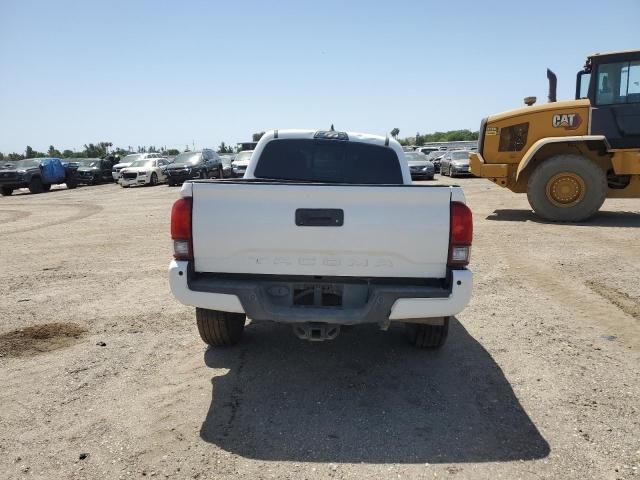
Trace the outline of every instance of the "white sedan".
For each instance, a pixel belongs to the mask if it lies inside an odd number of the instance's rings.
[[[162,158],[156,159],[146,159],[134,161],[131,165],[121,170],[119,180],[120,185],[124,188],[135,185],[148,185],[153,186],[166,181],[166,177],[162,170],[168,163],[166,159]]]

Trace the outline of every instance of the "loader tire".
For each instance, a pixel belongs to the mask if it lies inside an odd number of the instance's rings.
[[[443,325],[428,325],[408,323],[405,324],[406,337],[410,343],[418,348],[425,349],[437,349],[445,345],[448,334],[449,318],[445,317]]]
[[[200,308],[196,308],[196,318],[199,332],[203,341],[209,345],[216,347],[236,345],[241,339],[243,335],[246,317],[244,314],[218,311]]]
[[[605,200],[608,188],[605,172],[597,165],[587,158],[577,154],[564,154],[552,157],[543,161],[533,172],[528,181],[527,194],[529,202],[536,214],[545,219],[556,222],[578,222],[586,220],[595,214],[600,208]]]

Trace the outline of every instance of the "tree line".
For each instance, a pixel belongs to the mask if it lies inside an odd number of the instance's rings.
[[[426,143],[435,142],[468,141],[478,140],[479,136],[479,131],[474,132],[467,129],[459,130],[452,130],[444,132],[440,131],[422,135],[418,132],[415,136],[399,139],[400,130],[395,128],[390,131],[391,136],[403,145],[415,145],[419,146]]]
[[[151,146],[137,146],[137,148],[128,147],[127,149],[120,147],[113,148],[113,142],[99,142],[86,144],[78,151],[67,149],[61,151],[51,144],[46,152],[35,151],[31,146],[27,146],[24,153],[11,153],[5,154],[0,151],[0,161],[8,160],[15,161],[24,159],[50,157],[67,158],[104,158],[109,155],[120,158],[133,153],[161,153],[167,156],[175,156],[181,153],[179,149]],[[234,153],[236,149],[226,144],[223,140],[216,149],[217,153]],[[187,144],[182,152],[188,152],[190,149]],[[259,134],[254,134],[254,137]]]

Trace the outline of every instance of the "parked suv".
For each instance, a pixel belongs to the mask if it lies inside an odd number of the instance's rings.
[[[78,164],[77,170],[77,175],[78,183],[87,184],[97,184],[103,182],[108,182],[112,181],[112,166],[110,161],[97,158],[81,158],[76,160],[73,162]]]
[[[223,164],[218,154],[214,151],[210,149],[204,149],[199,151],[184,152],[176,156],[173,162],[166,167],[165,172],[167,177],[167,181],[170,186],[180,184],[186,180],[191,179],[223,178]]]

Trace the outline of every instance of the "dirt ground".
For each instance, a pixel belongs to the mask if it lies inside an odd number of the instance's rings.
[[[640,200],[607,200],[600,215],[586,225],[543,224],[530,212],[526,199],[480,179],[460,179],[474,213],[475,233],[472,260],[475,282],[472,304],[454,320],[447,345],[438,352],[418,351],[406,344],[400,327],[385,333],[367,325],[342,333],[335,341],[312,345],[298,340],[287,327],[262,323],[248,325],[242,346],[225,350],[207,350],[198,338],[193,309],[178,304],[169,292],[166,271],[170,258],[169,209],[179,189],[166,187],[122,189],[115,185],[56,190],[42,195],[16,194],[0,201],[0,479],[234,478],[319,478],[594,479],[640,478]],[[224,229],[224,212],[218,214]]]

